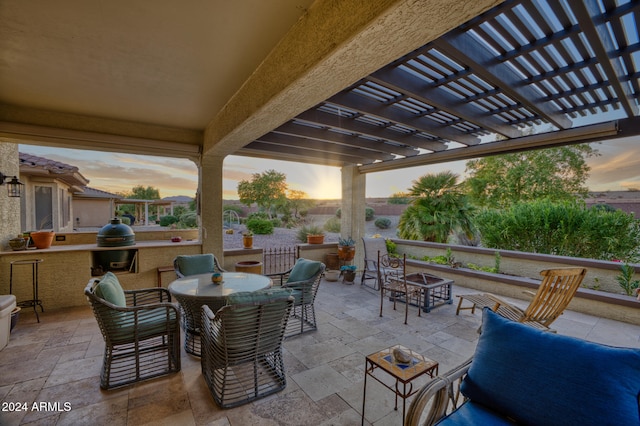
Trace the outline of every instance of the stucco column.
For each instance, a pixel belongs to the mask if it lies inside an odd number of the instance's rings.
[[[20,198],[9,197],[7,192],[6,185],[2,185],[0,189],[0,243],[3,249],[9,249],[8,241],[21,233],[20,216]],[[19,176],[19,156],[17,144],[1,142],[0,145],[0,172],[10,177]]]
[[[224,247],[222,214],[223,210],[223,184],[222,186],[224,156],[206,155],[201,159],[199,169],[199,197],[201,228],[202,253],[213,253],[224,265],[224,255],[223,251]]]
[[[351,236],[356,242],[356,255],[354,262],[361,270],[364,266],[364,251],[362,241],[365,229],[365,203],[366,181],[366,175],[360,173],[357,166],[353,165],[351,166],[346,166],[341,169],[342,191],[341,224],[341,236],[344,238]]]

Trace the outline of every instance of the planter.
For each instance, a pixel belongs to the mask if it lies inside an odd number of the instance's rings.
[[[243,235],[243,247],[246,249],[251,249],[253,246],[253,236],[251,235]]]
[[[18,237],[20,238],[16,238],[9,240],[9,244],[11,248],[13,251],[17,251],[26,250],[27,248],[28,242],[28,238],[26,239],[22,237]]]
[[[13,309],[11,313],[10,326],[10,332],[13,330],[17,323],[21,309],[20,307],[17,307]]]
[[[235,270],[238,272],[244,272],[249,273],[262,274],[262,262],[258,261],[240,261],[235,264]]]
[[[356,276],[356,272],[354,271],[348,270],[344,270],[346,271],[342,271],[343,278],[343,282],[346,284],[353,284],[354,281]]]
[[[320,234],[312,235],[314,234],[308,234],[307,237],[307,243],[310,244],[323,244],[324,242],[324,235]]]
[[[338,246],[338,256],[340,260],[346,261],[350,261],[354,259],[355,255],[355,246]]]
[[[39,249],[45,249],[49,248],[52,244],[56,232],[50,231],[37,231],[29,233],[34,245]]]
[[[340,266],[339,258],[337,253],[329,253],[325,255],[325,263],[327,270],[338,270]]]
[[[325,270],[325,280],[328,281],[334,282],[337,281],[340,275],[340,271],[338,270]]]

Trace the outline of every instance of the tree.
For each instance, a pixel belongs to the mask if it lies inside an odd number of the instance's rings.
[[[286,200],[286,195],[287,187],[285,174],[277,172],[274,170],[269,170],[262,173],[253,173],[251,181],[245,180],[240,181],[238,185],[238,194],[241,202],[249,207],[254,203],[268,214],[269,218],[272,218],[272,211],[274,207],[282,203]]]
[[[292,211],[294,218],[299,219],[299,213],[301,210],[305,210],[313,206],[314,201],[309,199],[307,194],[303,191],[299,190],[287,190],[287,210]]]
[[[469,176],[465,182],[470,201],[476,205],[485,207],[504,208],[518,202],[529,201],[545,198],[553,201],[568,200],[586,196],[588,188],[584,186],[590,170],[585,159],[599,154],[589,144],[583,144],[494,156],[468,161],[465,166]]]
[[[400,238],[445,243],[454,230],[460,229],[471,238],[475,232],[470,217],[473,211],[468,203],[466,195],[462,192],[457,182],[458,178],[457,174],[448,171],[435,174],[427,174],[414,181],[409,193],[414,198],[410,206],[405,209],[400,218],[398,226],[398,234]]]
[[[160,199],[160,194],[158,189],[150,186],[145,187],[141,185],[139,185],[132,188],[131,192],[126,195],[126,198],[133,199],[149,200]]]

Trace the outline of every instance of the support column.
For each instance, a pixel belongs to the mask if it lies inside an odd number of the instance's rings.
[[[341,169],[342,191],[341,224],[341,236],[344,238],[351,236],[356,242],[356,253],[354,261],[360,270],[364,268],[364,250],[362,242],[362,238],[365,230],[365,205],[366,175],[360,173],[356,165],[346,166]]]
[[[13,198],[8,196],[7,190],[7,186],[0,186],[0,249],[4,250],[9,248],[8,241],[21,233],[20,198]],[[15,175],[19,177],[19,161],[18,144],[0,142],[0,171],[6,175],[11,177]],[[23,193],[22,198],[27,196]]]
[[[213,253],[220,261],[224,266],[224,252],[223,223],[222,213],[223,211],[223,186],[222,182],[223,176],[223,168],[224,156],[206,155],[201,160],[199,167],[199,189],[198,193],[199,203],[199,210],[201,225],[201,233],[202,249],[203,253]]]

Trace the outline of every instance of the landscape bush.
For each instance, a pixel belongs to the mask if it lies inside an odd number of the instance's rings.
[[[197,213],[194,211],[190,211],[181,215],[179,219],[179,223],[181,227],[186,228],[198,228]]]
[[[391,221],[389,218],[383,217],[381,218],[376,219],[374,223],[377,228],[382,229],[388,229],[391,225]]]
[[[341,229],[341,222],[339,218],[335,217],[331,217],[326,221],[324,225],[324,229],[328,232],[336,233],[340,233]]]
[[[637,259],[640,242],[640,223],[634,219],[633,214],[628,214],[620,210],[612,211],[596,208],[589,208],[581,201],[552,202],[548,200],[518,203],[507,209],[482,211],[475,216],[474,222],[480,232],[482,243],[485,247],[555,255],[604,260],[632,260]]]
[[[370,207],[366,207],[365,210],[365,221],[369,221],[373,219],[375,215],[375,211],[374,209]],[[336,209],[336,216],[337,218],[341,218],[341,208]]]
[[[179,222],[179,220],[176,216],[170,215],[165,215],[167,216],[162,216],[160,219],[160,225],[166,227],[171,226],[171,225]]]
[[[273,234],[274,226],[271,220],[267,219],[263,219],[254,217],[247,220],[246,225],[247,229],[255,234],[265,235],[266,234]]]

